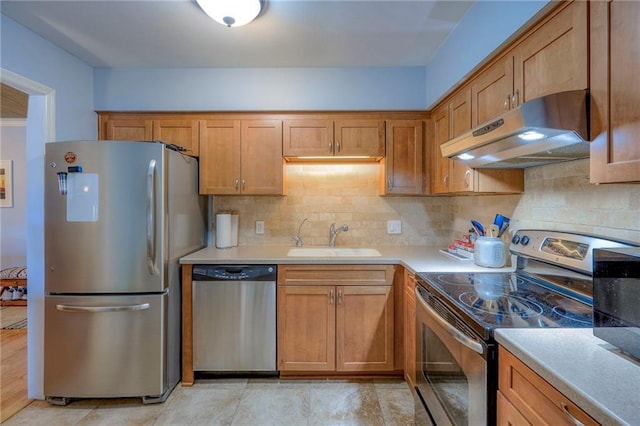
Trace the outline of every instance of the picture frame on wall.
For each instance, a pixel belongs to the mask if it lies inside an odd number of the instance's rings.
[[[0,160],[0,207],[13,207],[13,160]]]

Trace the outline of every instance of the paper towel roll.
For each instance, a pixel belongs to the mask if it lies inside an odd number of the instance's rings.
[[[216,248],[227,248],[232,247],[231,224],[231,215],[226,213],[216,214]]]
[[[232,212],[230,216],[231,216],[231,246],[235,247],[238,246],[238,225],[239,217],[237,212]]]

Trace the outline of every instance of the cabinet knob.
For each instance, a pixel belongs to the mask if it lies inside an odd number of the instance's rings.
[[[330,291],[330,305],[333,305],[334,303],[334,291],[332,288]]]
[[[341,145],[339,140],[336,140],[336,152],[340,152],[341,148]]]
[[[390,190],[393,188],[392,182],[391,178],[388,178],[387,181],[387,189]]]
[[[339,305],[342,304],[342,290],[338,290],[338,303]]]
[[[517,89],[513,95],[511,99],[511,107],[514,108],[519,105],[519,89]]]
[[[508,93],[504,101],[504,110],[507,111],[509,110],[509,104],[511,96]]]
[[[329,153],[332,153],[333,149],[333,144],[331,140],[330,140],[328,144],[328,147]]]
[[[245,179],[242,179],[241,184],[241,188],[244,192],[245,188]]]
[[[239,189],[239,179],[235,179],[235,183],[234,186],[236,193]]]
[[[468,169],[465,173],[464,177],[464,181],[465,187],[469,188],[470,184],[470,180],[469,178],[471,174],[471,171],[469,170]]]

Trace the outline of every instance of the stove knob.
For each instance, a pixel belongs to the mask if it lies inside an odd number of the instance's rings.
[[[523,235],[520,241],[523,246],[524,246],[528,245],[530,241],[529,237],[525,235],[524,237]]]
[[[511,241],[514,245],[516,245],[520,242],[520,238],[519,235],[514,235]]]

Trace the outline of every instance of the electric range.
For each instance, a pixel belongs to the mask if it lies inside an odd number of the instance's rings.
[[[500,327],[521,328],[545,328],[549,327],[586,328],[593,327],[593,248],[631,247],[635,244],[591,235],[543,230],[519,230],[512,238],[509,250],[515,257],[516,267],[514,272],[493,272],[488,267],[485,272],[463,273],[416,273],[417,390],[436,425],[496,424],[497,361],[497,345],[493,337],[493,330]]]

